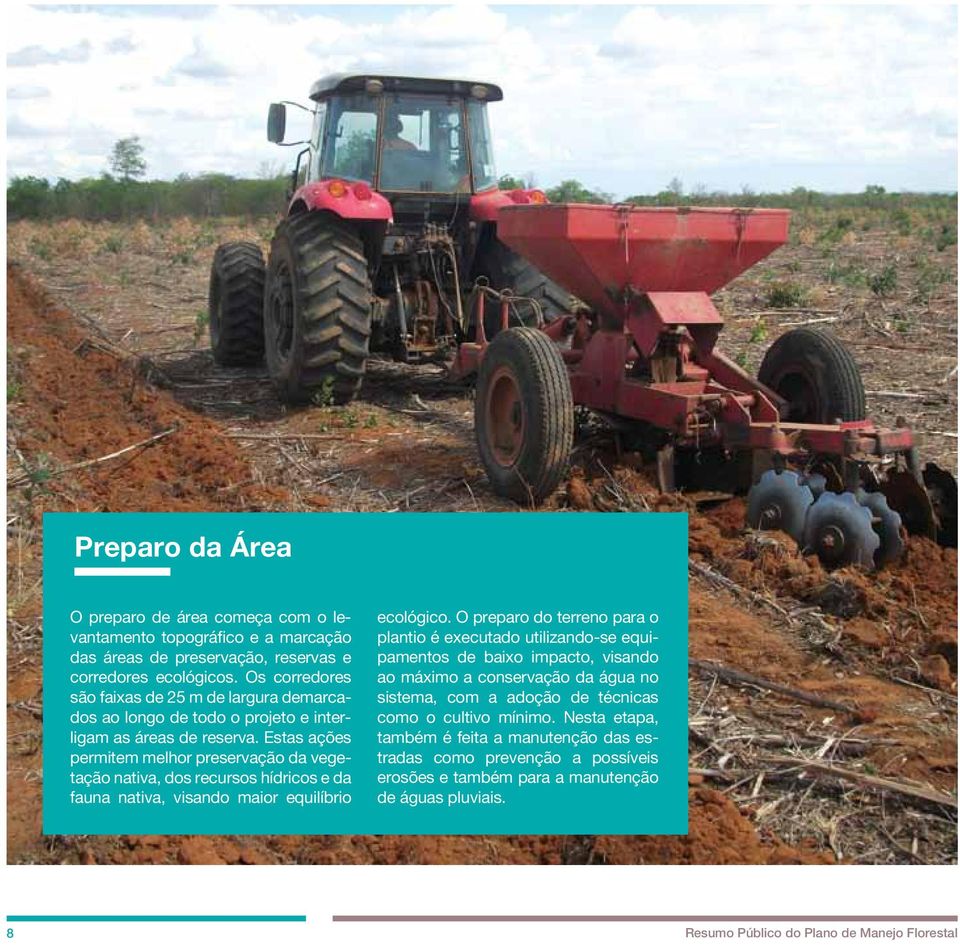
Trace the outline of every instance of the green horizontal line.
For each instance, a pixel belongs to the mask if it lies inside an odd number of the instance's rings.
[[[7,915],[6,922],[179,922],[306,922],[306,915]]]

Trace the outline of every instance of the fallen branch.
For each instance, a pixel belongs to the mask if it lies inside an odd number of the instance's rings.
[[[760,310],[748,310],[742,314],[746,317],[754,318],[761,317],[767,317],[805,313],[821,316],[830,316],[833,321],[843,313],[839,310],[835,309],[821,309],[799,306],[795,307]],[[811,321],[820,321],[818,318]],[[792,324],[790,323],[780,323],[783,324]]]
[[[235,490],[245,486],[256,484],[256,479],[252,477],[245,480],[222,487],[221,487],[216,490],[217,494],[221,494]]]
[[[894,847],[913,862],[921,864],[926,863],[923,858],[919,857],[915,851],[900,844],[886,828],[881,828],[882,832]],[[914,843],[916,843],[916,837],[914,837]]]
[[[788,612],[778,604],[758,593],[742,587],[715,569],[688,557],[688,568],[705,578],[716,582],[733,593],[770,608],[790,622],[791,618]]]
[[[926,394],[896,391],[884,391],[867,391],[863,392],[868,396],[873,397],[900,398],[901,399],[923,399],[930,396]]]
[[[176,432],[179,428],[176,426],[119,450],[97,458],[73,463],[55,470],[44,471],[47,479],[70,472],[88,468],[119,457],[137,449],[148,447],[160,440]],[[8,482],[8,487],[18,487],[25,484],[33,479],[35,474],[27,473],[19,476]]]
[[[648,502],[641,492],[635,495],[639,500],[639,507],[633,496],[624,491],[616,479],[598,457],[597,462],[607,478],[604,488],[621,507],[636,511],[641,507],[643,511],[650,511],[650,507]]]
[[[839,316],[827,316],[829,317],[815,318],[797,321],[785,321],[780,323],[781,326],[805,326],[814,324],[831,323],[835,322],[839,320]]]
[[[920,690],[931,694],[939,698],[945,699],[954,703],[959,702],[957,697],[941,689],[927,686],[890,674],[889,679],[899,684]]]
[[[345,430],[337,433],[320,433],[312,434],[308,433],[296,434],[257,434],[238,432],[227,432],[226,436],[233,439],[246,440],[281,441],[316,440],[341,440],[352,443],[373,444],[380,444],[379,440],[349,438],[349,432]]]
[[[135,333],[140,336],[155,335],[188,330],[195,331],[196,325],[192,324],[186,324],[170,326],[152,329],[139,330]]]
[[[855,707],[812,693],[794,688],[742,671],[708,661],[699,660],[691,657],[688,661],[689,666],[705,674],[712,674],[727,682],[746,684],[790,697],[797,701],[820,707],[832,709],[858,718],[861,712]]]
[[[169,355],[184,354],[188,354],[205,355],[204,350],[195,347],[168,349],[162,349],[151,352],[151,357],[164,357]],[[255,376],[251,377],[247,375],[230,380],[241,381],[256,381],[260,379]]]
[[[881,791],[886,791],[908,797],[922,800],[957,810],[958,805],[957,798],[920,785],[875,776],[855,770],[842,768],[823,761],[785,756],[763,756],[763,761],[773,763],[787,765],[805,770],[811,769],[838,779],[851,782]]]
[[[137,356],[128,350],[104,337],[96,338],[85,336],[72,350],[72,354],[81,355],[89,348],[94,348],[103,353],[122,361],[134,360]]]
[[[692,777],[697,778],[708,778],[725,782],[730,782],[732,778],[732,774],[718,769],[704,768],[688,768],[688,778]]]

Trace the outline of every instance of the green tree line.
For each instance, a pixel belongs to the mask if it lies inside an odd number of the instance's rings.
[[[114,174],[104,173],[102,177],[52,183],[43,178],[31,176],[15,177],[7,185],[7,213],[9,219],[60,219],[73,218],[91,220],[159,219],[177,217],[253,216],[272,215],[283,211],[289,183],[288,174],[262,179],[238,178],[223,174],[180,175],[172,181],[135,179],[135,174],[142,170],[127,154],[127,163],[112,163]],[[634,194],[621,202],[657,206],[690,205],[717,206],[774,206],[797,210],[875,207],[892,211],[901,208],[946,211],[956,208],[957,194],[904,194],[887,192],[884,188],[873,184],[860,193],[844,194],[825,193],[801,187],[782,193],[708,191],[698,187],[687,193],[676,178],[663,190],[649,194]],[[567,180],[544,190],[552,202],[612,203],[614,199],[610,194],[590,188],[576,180]],[[507,174],[500,179],[501,189],[527,186],[522,179]]]
[[[881,185],[868,185],[862,192],[840,193],[822,192],[800,186],[784,192],[756,192],[747,186],[736,192],[706,189],[703,185],[697,185],[688,191],[678,178],[673,178],[663,190],[651,193],[638,193],[616,201],[609,193],[588,187],[576,180],[566,180],[555,186],[543,188],[550,202],[570,202],[608,204],[613,202],[643,206],[697,206],[776,207],[794,210],[809,209],[834,209],[871,207],[893,210],[899,207],[945,210],[956,209],[957,193],[911,193],[889,192]],[[536,182],[511,175],[503,175],[498,183],[503,190],[534,187]]]
[[[800,186],[784,192],[755,192],[747,186],[736,192],[722,191],[709,191],[701,185],[686,193],[681,182],[675,178],[662,190],[654,194],[638,194],[627,197],[623,202],[641,205],[676,206],[778,207],[793,210],[876,208],[890,211],[907,207],[920,210],[943,210],[956,209],[957,193],[888,192],[883,186],[869,185],[861,192],[837,193],[819,191]]]
[[[31,176],[12,178],[7,187],[7,219],[57,219],[74,218],[88,220],[156,219],[176,217],[251,216],[271,215],[283,211],[289,176],[265,179],[242,179],[222,174],[182,175],[171,181],[148,181],[126,180],[105,174],[99,178],[87,178],[76,181],[60,179],[54,185],[45,179]]]
[[[175,217],[256,216],[273,214],[282,211],[289,181],[287,175],[270,175],[257,179],[242,179],[223,174],[181,175],[172,181],[143,181],[147,168],[143,144],[137,135],[116,140],[107,160],[108,169],[98,178],[85,178],[75,182],[60,178],[54,185],[44,178],[27,176],[13,178],[7,186],[7,213],[9,219],[62,219],[105,220],[154,219]]]

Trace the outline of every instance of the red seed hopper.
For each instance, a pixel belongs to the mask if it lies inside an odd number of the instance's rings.
[[[921,473],[909,428],[882,429],[866,418],[863,385],[851,355],[832,335],[805,327],[783,334],[769,350],[755,379],[715,346],[724,321],[709,296],[786,242],[788,235],[788,210],[529,204],[502,208],[496,236],[578,299],[568,314],[537,327],[510,327],[514,303],[502,302],[500,330],[488,343],[480,301],[475,339],[460,346],[455,370],[462,374],[479,362],[476,423],[479,450],[491,482],[502,494],[537,502],[557,487],[572,446],[574,404],[590,408],[609,419],[624,445],[655,457],[662,489],[688,486],[709,490],[750,491],[748,518],[755,527],[782,528],[829,564],[879,565],[901,554],[903,528],[956,545],[956,482],[932,463]]]
[[[634,292],[714,292],[788,241],[789,211],[761,209],[615,207],[579,204],[543,204],[506,207],[499,216],[498,235],[508,245],[597,311],[610,311]]]

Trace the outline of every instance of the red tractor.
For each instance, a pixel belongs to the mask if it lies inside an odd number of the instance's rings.
[[[310,138],[298,154],[287,214],[276,231],[267,265],[254,243],[232,243],[217,248],[210,289],[211,340],[215,361],[226,366],[265,363],[281,397],[294,403],[318,399],[344,404],[358,393],[368,353],[379,350],[409,361],[447,358],[470,333],[466,320],[467,292],[476,285],[510,289],[527,301],[514,305],[516,319],[532,322],[569,308],[569,295],[497,239],[497,217],[501,207],[547,201],[538,190],[500,191],[494,170],[486,103],[503,99],[501,90],[491,83],[365,75],[333,75],[317,81],[311,89],[313,123]],[[268,117],[268,139],[282,144],[286,125],[285,104],[273,104]]]
[[[786,242],[789,211],[768,209],[676,208],[550,204],[539,190],[500,191],[495,174],[485,105],[503,96],[491,83],[365,75],[321,78],[311,89],[313,131],[297,159],[288,211],[276,231],[267,265],[254,243],[219,246],[210,281],[210,327],[214,359],[224,365],[253,364],[265,357],[270,375],[285,400],[347,402],[358,392],[369,351],[387,351],[404,360],[444,359],[455,378],[477,377],[475,423],[478,451],[494,490],[519,502],[538,503],[558,487],[573,445],[575,405],[588,408],[617,431],[622,444],[649,457],[664,491],[682,488],[748,493],[748,522],[752,527],[784,530],[829,565],[880,566],[899,557],[908,531],[956,546],[957,485],[952,475],[929,463],[921,470],[909,428],[882,429],[867,418],[861,374],[848,351],[832,335],[807,328],[788,332],[773,343],[755,379],[716,348],[723,322],[709,295]],[[285,128],[285,105],[271,105],[267,137],[281,144]]]

